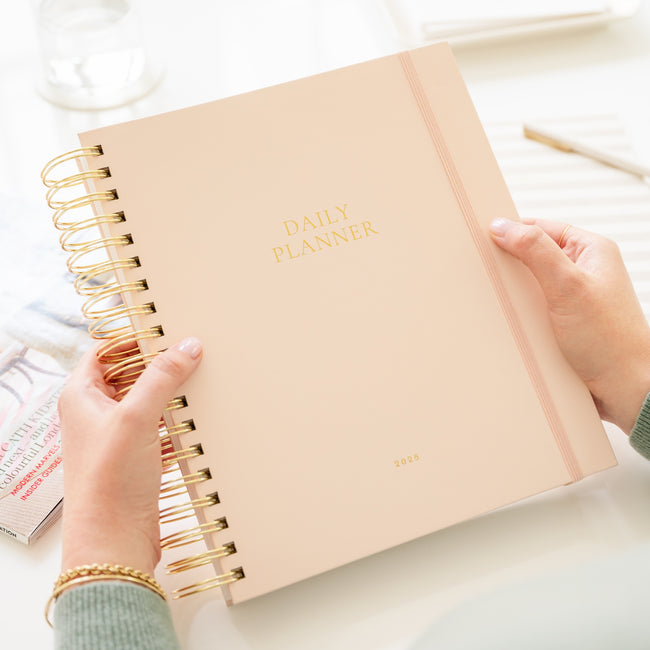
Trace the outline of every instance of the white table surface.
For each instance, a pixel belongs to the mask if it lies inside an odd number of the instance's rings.
[[[214,592],[173,604],[173,614],[184,648],[220,647],[235,649],[317,648],[404,649],[430,623],[452,607],[490,589],[594,558],[605,557],[650,539],[650,466],[630,449],[623,434],[611,427],[609,433],[620,463],[618,467],[585,480],[385,552],[229,610]],[[0,2],[0,191],[41,202],[40,168],[51,157],[76,146],[77,131],[210,100],[390,53],[402,48],[377,12],[378,4],[367,0],[241,0],[234,2],[200,0],[170,1],[143,0],[141,7],[155,56],[165,63],[165,76],[155,91],[130,107],[94,112],[71,111],[50,105],[34,92],[35,31],[29,2]],[[650,6],[646,0],[636,17],[600,29],[459,49],[456,57],[483,120],[601,112],[618,113],[633,137],[640,157],[650,162]],[[52,637],[41,613],[59,569],[60,523],[30,549],[1,536],[0,541],[0,644],[4,647],[49,647]],[[26,233],[52,229],[46,208],[25,224]],[[18,281],[0,262],[1,283]],[[30,255],[30,237],[15,243]]]

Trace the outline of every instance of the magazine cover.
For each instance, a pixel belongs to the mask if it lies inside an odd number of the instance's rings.
[[[61,511],[63,492],[63,462],[57,402],[69,373],[90,343],[86,323],[80,315],[79,299],[74,290],[71,276],[61,273],[62,262],[56,237],[52,238],[47,216],[43,214],[43,228],[24,233],[22,224],[38,222],[39,216],[27,202],[0,195],[0,230],[3,234],[0,249],[3,271],[2,277],[12,279],[0,286],[0,533],[27,544],[37,540],[58,517]],[[27,259],[16,242],[27,236],[34,245],[34,254]]]

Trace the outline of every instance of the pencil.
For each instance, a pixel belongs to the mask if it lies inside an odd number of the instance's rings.
[[[528,124],[524,124],[523,129],[524,135],[528,138],[565,152],[575,153],[592,159],[604,164],[643,178],[650,177],[650,167],[645,166],[613,155],[586,145],[577,141],[557,135],[545,129]]]

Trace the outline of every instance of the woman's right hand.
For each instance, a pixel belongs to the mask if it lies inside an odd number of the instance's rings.
[[[555,334],[563,353],[590,390],[601,418],[614,423],[629,434],[650,387],[650,328],[641,308],[616,244],[605,237],[563,223],[539,220],[523,223],[497,218],[490,226],[490,234],[497,245],[523,262],[535,276],[545,296]]]
[[[105,367],[98,361],[95,348],[86,353],[69,379],[59,401],[64,456],[65,460],[62,570],[84,565],[109,563],[125,565],[152,575],[160,557],[159,499],[162,467],[159,428],[161,413],[184,381],[188,379],[201,360],[202,347],[198,339],[188,338],[157,355],[140,376],[122,401],[115,401],[115,388],[104,381]]]

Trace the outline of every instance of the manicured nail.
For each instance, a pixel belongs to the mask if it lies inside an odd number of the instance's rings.
[[[497,218],[491,222],[490,227],[490,233],[498,237],[504,236],[511,226],[512,222],[506,219],[502,218]]]
[[[197,359],[201,355],[202,349],[202,344],[198,338],[194,337],[188,337],[180,342],[175,346],[178,350],[187,354],[193,359]]]

